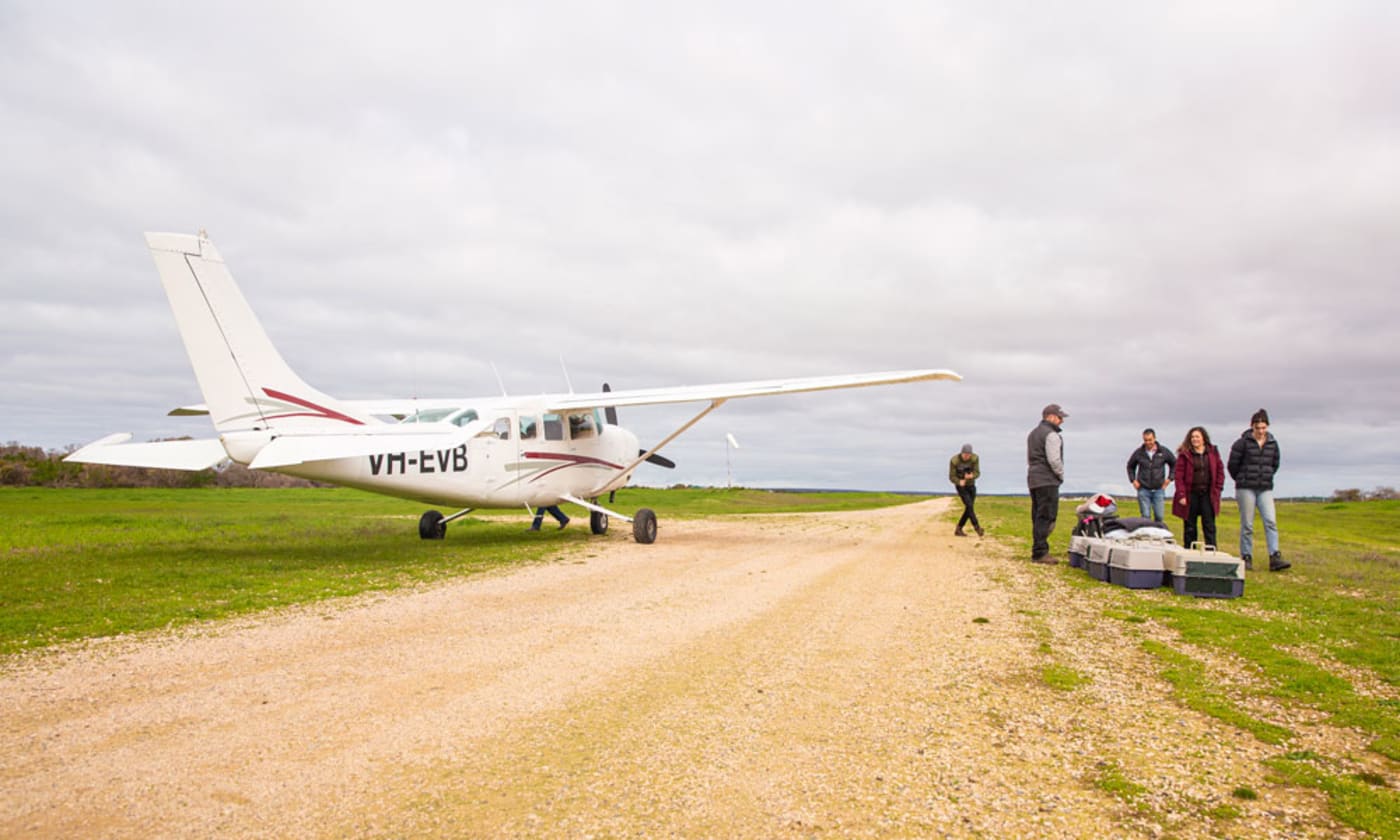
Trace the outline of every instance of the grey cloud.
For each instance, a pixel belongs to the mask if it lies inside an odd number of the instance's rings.
[[[1044,402],[1065,403],[1072,485],[1112,484],[1142,425],[1156,425],[1168,442],[1197,421],[1233,435],[1259,404],[1275,410],[1293,493],[1397,482],[1395,454],[1374,442],[1393,436],[1397,398],[1387,350],[1398,311],[1390,290],[1400,259],[1400,109],[1386,84],[1400,69],[1390,36],[1399,13],[1390,3],[1102,4],[1039,14],[1018,4],[911,4],[856,10],[789,6],[436,8],[281,4],[180,9],[157,4],[20,7],[0,24],[0,272],[5,437],[56,446],[122,429],[168,435],[166,408],[198,398],[140,232],[207,226],[284,355],[317,387],[348,396],[497,391],[493,362],[512,390],[561,389],[560,354],[577,388],[629,387],[922,366],[958,368],[966,382],[726,406],[675,444],[683,469],[658,480],[721,479],[725,423],[760,442],[743,452],[745,481],[941,489],[944,455],[971,438],[985,457],[988,490],[1020,490],[1024,437]],[[686,409],[632,410],[625,419],[653,440],[687,417]]]

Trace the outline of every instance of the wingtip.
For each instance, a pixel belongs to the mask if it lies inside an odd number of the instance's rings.
[[[91,453],[100,448],[124,443],[132,439],[133,434],[124,432],[111,434],[80,447],[62,459],[64,461],[82,462],[85,454]]]

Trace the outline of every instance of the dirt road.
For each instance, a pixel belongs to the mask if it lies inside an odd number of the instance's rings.
[[[321,606],[143,640],[110,642],[10,663],[0,675],[0,837],[521,836],[601,837],[944,836],[1348,836],[1319,798],[1269,785],[1259,762],[1268,749],[1231,728],[1175,705],[1125,630],[1065,607],[1067,584],[1058,571],[1011,559],[989,542],[953,538],[939,502],[857,514],[753,517],[665,523],[657,544],[641,547],[619,532],[548,565],[423,590]],[[1068,668],[1088,681],[1071,690],[1052,688],[1042,676],[1049,666]],[[1260,792],[1258,801],[1231,799],[1239,785]]]

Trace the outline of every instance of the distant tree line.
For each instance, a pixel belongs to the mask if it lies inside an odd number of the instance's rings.
[[[1379,486],[1368,492],[1355,488],[1335,490],[1333,496],[1328,500],[1334,502],[1352,502],[1390,500],[1400,498],[1400,494],[1395,488],[1386,486]]]
[[[0,446],[0,486],[83,488],[160,488],[249,487],[278,488],[325,486],[301,479],[268,472],[251,470],[242,465],[228,461],[211,469],[190,471],[74,463],[61,460],[74,449],[59,451],[27,446],[12,441]]]

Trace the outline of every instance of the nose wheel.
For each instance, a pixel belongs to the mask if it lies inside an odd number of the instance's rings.
[[[642,544],[650,544],[655,541],[657,533],[657,520],[653,510],[644,508],[638,510],[633,519],[633,531],[635,541]]]

